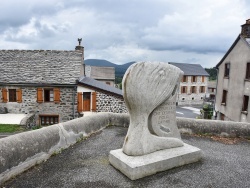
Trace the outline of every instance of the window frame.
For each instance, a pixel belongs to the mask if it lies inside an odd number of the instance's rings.
[[[181,94],[183,94],[187,93],[187,86],[181,86]]]
[[[247,113],[248,109],[249,97],[250,96],[244,95],[243,98],[242,111],[243,112]]]
[[[227,101],[228,90],[227,92],[227,90],[223,90],[222,97],[221,105],[222,103],[222,105],[226,105]]]
[[[188,77],[185,75],[183,75],[182,80],[182,82],[187,83]]]
[[[200,93],[205,93],[205,86],[200,86]]]
[[[17,90],[15,89],[8,89],[8,97],[9,97],[8,101],[11,102],[17,102]]]
[[[224,78],[229,78],[230,74],[230,70],[231,66],[230,63],[225,63],[224,70]]]
[[[196,94],[197,92],[196,86],[191,86],[191,92],[192,94]]]
[[[54,89],[52,88],[44,88],[43,91],[43,100],[45,103],[50,102],[54,102]],[[47,93],[49,90],[49,94]],[[51,96],[52,94],[52,98]],[[47,100],[48,99],[50,100]]]
[[[246,65],[246,74],[245,78],[246,80],[250,80],[250,63],[249,61]]]
[[[52,114],[52,115],[41,114],[40,116],[39,114],[39,124],[42,126],[47,126],[57,124],[59,123],[59,115]],[[47,120],[48,117],[49,124],[47,124],[45,123]],[[45,118],[43,121],[42,118]],[[44,124],[43,122],[44,121]],[[52,122],[54,123],[51,123]]]
[[[197,76],[192,76],[191,79],[192,83],[196,83],[197,81]]]

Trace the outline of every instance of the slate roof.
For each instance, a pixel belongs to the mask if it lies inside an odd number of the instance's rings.
[[[94,89],[98,89],[111,93],[121,96],[123,96],[122,92],[123,91],[119,89],[106,84],[102,82],[101,82],[89,77],[84,77],[84,76],[80,78],[79,79],[79,84],[85,85],[91,87],[96,88]]]
[[[238,35],[238,36],[232,45],[220,61],[216,66],[217,70],[218,69],[220,65],[225,59],[235,46],[238,42],[239,40],[243,40],[248,46],[250,49],[250,38],[245,38],[240,35]]]
[[[169,62],[169,64],[173,65],[181,69],[184,73],[184,75],[191,76],[209,76],[209,75],[205,70],[200,64],[195,64],[179,63]]]
[[[82,56],[83,51],[68,51],[46,50],[0,50],[0,84],[63,84],[76,84],[76,80],[79,78],[82,64]]]

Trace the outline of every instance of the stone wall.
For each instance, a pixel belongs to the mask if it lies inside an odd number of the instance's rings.
[[[128,112],[123,98],[114,95],[103,93],[105,92],[99,92],[98,90],[96,100],[96,106],[97,112],[105,112],[122,113],[126,113]]]
[[[20,125],[26,127],[24,128],[30,129],[35,126],[36,126],[36,115],[35,114],[31,114],[27,116],[21,120]]]
[[[199,104],[203,104],[203,99],[205,98],[206,90],[207,92],[207,87],[208,77],[205,77],[205,79],[203,83],[202,80],[202,76],[196,76],[197,78],[197,82],[192,83],[191,80],[191,76],[187,76],[187,82],[180,82],[179,93],[178,91],[177,99],[178,105],[190,105]],[[181,93],[181,86],[187,86],[187,93]],[[196,91],[198,92],[194,93],[191,93],[190,90],[191,86],[196,86],[197,90]],[[204,93],[200,93],[200,86],[205,86],[205,91]]]
[[[76,88],[70,87],[72,88],[62,87],[45,87],[48,88],[59,88],[60,90],[60,103],[56,104],[53,102],[48,102],[38,103],[37,100],[37,87],[26,87],[12,86],[10,87],[5,87],[3,88],[12,89],[22,89],[22,103],[12,102],[3,103],[1,99],[0,103],[0,107],[5,107],[8,109],[9,113],[20,114],[35,114],[36,118],[36,124],[39,124],[39,115],[43,114],[44,115],[59,115],[59,122],[64,122],[73,119],[73,107],[75,111],[75,117],[77,117],[77,95]],[[2,97],[2,92],[0,92],[0,100]],[[3,87],[1,85],[0,87],[0,91],[1,91]],[[73,103],[73,96],[74,94],[74,99],[75,101]]]

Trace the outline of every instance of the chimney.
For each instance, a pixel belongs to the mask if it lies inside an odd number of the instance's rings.
[[[79,45],[75,47],[75,50],[79,50],[83,51],[84,47],[82,45],[81,47],[82,38],[78,38]]]
[[[245,24],[241,25],[242,29],[241,32],[241,36],[245,38],[250,38],[250,19],[247,19]]]
[[[84,56],[84,48],[85,47],[81,46],[82,38],[78,38],[79,45],[75,47],[75,51],[76,50],[82,51],[82,61],[80,71],[80,75],[83,76],[81,75],[85,76],[85,71]]]

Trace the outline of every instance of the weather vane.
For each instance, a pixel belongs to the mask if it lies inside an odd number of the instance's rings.
[[[81,45],[82,38],[78,38],[79,46]]]

